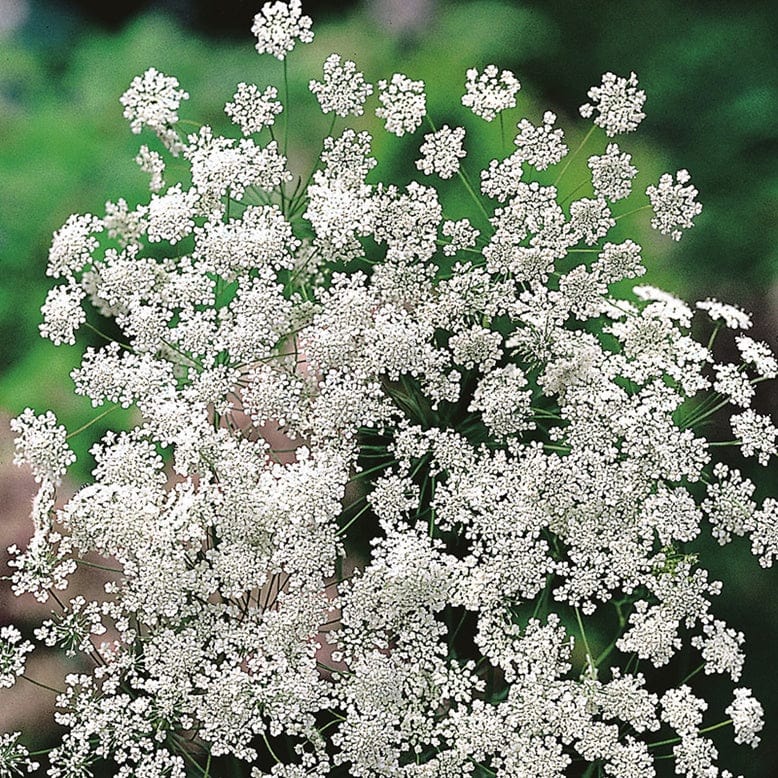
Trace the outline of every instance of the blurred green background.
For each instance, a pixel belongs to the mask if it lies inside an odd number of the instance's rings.
[[[316,42],[295,52],[291,72],[293,98],[306,99],[308,78],[320,76],[320,63],[331,50],[355,59],[370,81],[386,78],[398,70],[428,83],[429,109],[437,124],[466,122],[475,157],[484,161],[500,153],[492,127],[470,120],[458,106],[467,67],[494,64],[514,70],[523,87],[513,122],[525,115],[537,123],[545,108],[556,111],[572,148],[589,127],[576,115],[589,87],[608,69],[625,76],[634,69],[648,95],[641,132],[618,140],[634,156],[646,184],[666,171],[688,168],[705,210],[679,244],[648,233],[644,223],[630,222],[628,231],[644,243],[650,282],[693,300],[713,295],[755,311],[755,335],[776,346],[778,301],[778,17],[773,3],[636,1],[608,2],[435,2],[431,0],[372,0],[361,4],[307,3],[303,8],[314,17]],[[51,406],[72,430],[95,414],[88,403],[74,396],[68,374],[89,338],[77,346],[56,348],[38,337],[39,310],[50,284],[44,270],[52,232],[73,212],[101,213],[106,200],[123,197],[132,205],[148,198],[146,178],[133,161],[139,144],[150,139],[131,135],[117,100],[134,76],[151,66],[175,76],[192,95],[181,116],[232,133],[222,107],[240,80],[279,83],[281,64],[255,54],[249,24],[262,3],[188,1],[107,3],[0,0],[0,409],[16,415],[28,404],[42,411]],[[707,559],[712,571],[727,582],[718,611],[748,636],[746,671],[740,685],[752,686],[765,705],[768,723],[760,750],[732,747],[725,757],[748,776],[778,776],[778,675],[772,670],[778,638],[778,577],[774,571],[760,571],[743,543]],[[409,178],[419,136],[399,142],[379,129],[378,121],[366,116],[362,126],[374,129],[381,178]],[[296,112],[292,158],[307,160],[329,123],[313,110]],[[82,463],[88,442],[77,439]],[[760,472],[778,485],[776,470]],[[778,412],[775,396],[762,399]],[[87,464],[76,477],[88,478]]]

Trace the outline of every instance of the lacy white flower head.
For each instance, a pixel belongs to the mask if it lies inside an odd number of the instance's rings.
[[[727,327],[734,330],[746,330],[751,328],[752,322],[750,314],[731,304],[722,302],[715,299],[710,298],[696,303],[697,308],[706,312],[709,317],[714,321],[721,322]]]
[[[607,146],[605,154],[599,156],[595,155],[589,158],[588,165],[592,173],[592,183],[596,194],[602,196],[611,201],[616,201],[628,197],[631,192],[631,183],[638,170],[630,164],[631,155],[621,152],[617,144],[611,143]]]
[[[288,3],[277,0],[273,2],[266,2],[259,13],[255,15],[251,31],[257,38],[256,49],[258,53],[269,53],[280,60],[285,59],[286,55],[293,50],[296,40],[305,43],[312,43],[314,35],[311,29],[312,21],[310,17],[302,14],[302,8],[300,0],[292,0]]]
[[[426,135],[423,143],[420,148],[422,158],[416,162],[416,167],[427,175],[436,174],[445,180],[457,174],[460,167],[460,160],[466,156],[466,152],[463,147],[465,131],[462,127],[449,128],[448,125],[444,125],[441,129]]]
[[[324,82],[310,80],[309,89],[316,95],[323,113],[334,112],[337,116],[344,117],[351,115],[359,116],[364,112],[363,105],[367,97],[371,95],[373,90],[372,85],[365,82],[363,74],[357,70],[354,62],[349,60],[342,62],[340,55],[332,53],[324,63]]]
[[[10,422],[10,427],[17,435],[14,441],[16,451],[14,462],[19,465],[29,465],[37,482],[48,480],[58,484],[75,460],[75,455],[66,443],[67,431],[63,426],[58,424],[55,415],[50,411],[37,417],[32,409],[27,408],[21,415]]]
[[[734,699],[724,712],[731,717],[735,731],[735,742],[744,743],[756,748],[760,741],[759,734],[764,726],[764,711],[762,705],[752,695],[751,689],[745,688],[739,688],[734,690]]]
[[[142,75],[135,78],[126,92],[121,96],[120,101],[124,108],[124,115],[130,122],[132,133],[139,134],[144,126],[154,131],[172,153],[177,153],[182,147],[174,128],[178,121],[178,109],[182,101],[189,98],[189,94],[184,90],[179,88],[179,82],[175,77],[166,75],[151,67]]]
[[[702,205],[695,200],[699,190],[689,184],[690,176],[687,170],[679,170],[676,175],[676,184],[670,174],[662,174],[657,186],[650,185],[645,192],[649,197],[655,215],[651,222],[652,226],[664,234],[670,234],[674,241],[680,240],[682,233],[681,228],[687,229],[693,227],[693,219],[702,212]]]
[[[401,138],[404,134],[414,132],[422,123],[426,114],[426,95],[423,81],[413,80],[402,74],[394,73],[390,81],[382,80],[378,82],[379,93],[378,97],[381,104],[376,110],[376,116],[385,120],[385,129]]]
[[[31,759],[29,750],[19,742],[22,732],[0,734],[0,774],[10,776],[29,774],[35,773],[40,767],[40,763]]]
[[[583,118],[590,118],[596,109],[598,114],[594,119],[594,124],[602,128],[609,137],[634,131],[645,117],[642,109],[646,98],[645,91],[637,89],[638,81],[634,72],[627,78],[619,77],[609,72],[603,75],[601,85],[590,88],[587,94],[592,103],[583,104],[579,109]]]
[[[0,688],[9,688],[15,684],[18,677],[24,673],[27,655],[34,650],[33,644],[23,639],[21,634],[17,628],[11,625],[0,627]]]
[[[496,66],[490,64],[479,74],[478,70],[474,68],[468,69],[466,76],[466,92],[461,101],[463,105],[470,108],[474,114],[490,122],[502,111],[516,106],[516,95],[521,87],[519,82],[511,71],[507,70],[500,71]]]
[[[744,362],[751,364],[759,375],[761,377],[767,379],[778,377],[778,360],[767,343],[756,341],[745,335],[735,337],[735,342]],[[742,320],[739,316],[737,320]]]
[[[540,171],[544,170],[551,165],[556,165],[569,151],[563,142],[564,134],[560,128],[553,127],[556,121],[556,115],[550,111],[546,111],[543,116],[543,122],[541,126],[537,127],[524,118],[518,124],[519,133],[514,141],[521,159]]]
[[[261,132],[261,130],[274,124],[276,116],[282,112],[283,107],[277,99],[278,91],[275,86],[269,85],[262,93],[256,85],[242,82],[237,85],[237,90],[232,100],[225,105],[225,112],[241,129],[244,135],[249,135]]]
[[[71,277],[76,272],[81,270],[92,261],[92,252],[100,245],[95,237],[95,233],[100,231],[102,224],[101,220],[90,214],[81,215],[75,214],[70,216],[62,228],[55,232],[49,252],[47,274],[55,278],[63,277]]]
[[[41,309],[44,321],[38,326],[41,336],[49,339],[56,345],[63,343],[75,345],[75,332],[86,320],[86,314],[81,304],[87,294],[80,286],[73,284],[67,284],[54,287],[48,293],[44,304]]]

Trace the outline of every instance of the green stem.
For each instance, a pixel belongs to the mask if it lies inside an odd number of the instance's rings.
[[[113,568],[97,564],[80,559],[73,559],[77,564],[96,569],[112,573],[123,574],[123,570],[117,568]]]
[[[279,758],[275,753],[270,744],[264,731],[262,734],[262,738],[270,754],[273,758],[277,764],[281,764],[281,760]]]
[[[646,204],[639,207],[614,217],[613,217],[615,221],[619,221],[621,219],[647,209],[651,208],[651,204]]]
[[[592,125],[580,144],[573,153],[569,155],[566,162],[554,182],[553,186],[557,187],[562,178],[570,166],[573,160],[584,147],[593,133],[596,125]]]
[[[88,322],[86,322],[84,326],[91,330],[104,339],[111,342],[117,342],[119,346],[128,351],[134,353],[133,347],[120,341],[117,341],[113,338],[107,335]]]
[[[714,725],[698,730],[697,734],[700,735],[714,731],[732,724],[731,718]],[[673,745],[681,742],[681,737],[676,737],[653,743],[647,744],[648,749],[667,745]]]
[[[589,645],[580,612],[578,607],[575,607],[575,611],[577,623],[580,630],[586,653],[587,662],[589,669],[589,673],[592,680],[596,680],[596,668]]]
[[[704,669],[705,665],[704,663],[700,665],[695,669],[691,672],[681,681],[681,685],[685,684],[702,670]]]
[[[286,158],[287,155],[291,106],[289,99],[288,67],[286,57],[283,62],[283,74],[285,98],[286,120],[285,124],[284,139],[283,153]]]
[[[370,503],[366,503],[365,506],[358,511],[356,515],[351,518],[344,526],[337,531],[336,536],[341,538],[346,532],[367,510],[371,508]]]
[[[39,687],[49,691],[58,695],[63,694],[63,692],[59,690],[40,682],[33,679],[25,674],[21,674],[21,678]]]
[[[117,402],[91,420],[72,432],[71,432],[66,435],[66,440],[68,440],[84,431],[99,421],[120,406]]]
[[[476,194],[463,169],[460,166],[458,173],[459,178],[461,179],[467,190],[485,217],[488,223],[492,223],[490,221],[491,217],[484,206],[481,200]]]

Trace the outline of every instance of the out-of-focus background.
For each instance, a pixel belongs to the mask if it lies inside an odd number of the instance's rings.
[[[366,0],[346,3],[304,2],[304,10],[313,16],[317,40],[290,60],[292,99],[305,98],[308,79],[320,76],[320,61],[333,50],[354,59],[370,81],[390,77],[397,69],[428,84],[430,112],[438,124],[465,121],[458,106],[467,67],[494,64],[514,71],[522,83],[519,113],[537,122],[545,109],[555,110],[573,148],[588,128],[576,113],[587,92],[607,69],[626,76],[634,69],[648,95],[645,120],[638,133],[618,140],[636,159],[643,187],[664,172],[687,167],[705,210],[678,245],[632,222],[628,229],[642,240],[650,273],[646,280],[692,300],[715,296],[754,311],[754,335],[775,345],[778,326],[778,16],[771,0],[734,3],[724,0],[625,0],[621,2],[543,1]],[[72,430],[95,415],[88,402],[75,398],[68,375],[85,345],[56,348],[38,337],[39,310],[50,284],[44,270],[52,232],[73,212],[101,213],[106,200],[124,197],[131,205],[147,198],[146,177],[133,161],[141,139],[130,133],[117,99],[132,79],[151,65],[178,78],[191,97],[181,116],[225,131],[230,127],[222,109],[238,82],[279,83],[280,64],[255,52],[249,25],[262,3],[245,0],[0,0],[0,415],[0,438],[7,440],[7,417],[30,405],[41,411],[52,407]],[[748,776],[778,776],[778,677],[773,668],[778,638],[778,571],[761,571],[743,543],[707,561],[728,583],[718,611],[747,636],[748,663],[741,685],[752,686],[765,705],[768,722],[761,750],[731,747],[725,757]],[[24,540],[32,485],[11,464],[7,442],[0,447],[0,545]],[[374,119],[375,149],[385,178],[409,177],[419,137],[401,143],[382,131]],[[295,115],[298,144],[289,154],[305,159],[311,137],[315,148],[328,123],[313,110]],[[18,692],[16,706],[1,704],[0,729],[18,726],[34,714],[29,688]],[[75,440],[81,464],[73,486],[89,477],[88,441]],[[4,594],[0,596],[0,622],[26,617]],[[471,142],[483,136],[485,160],[500,153],[472,120],[468,127]],[[127,422],[115,413],[105,424]]]

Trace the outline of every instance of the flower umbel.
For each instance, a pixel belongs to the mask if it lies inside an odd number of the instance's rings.
[[[255,47],[258,53],[268,53],[280,60],[284,59],[293,49],[297,40],[303,43],[311,43],[314,36],[311,29],[312,23],[311,17],[302,14],[301,0],[292,0],[288,3],[277,0],[273,2],[266,2],[259,13],[255,15],[251,31],[256,36],[257,40]]]

